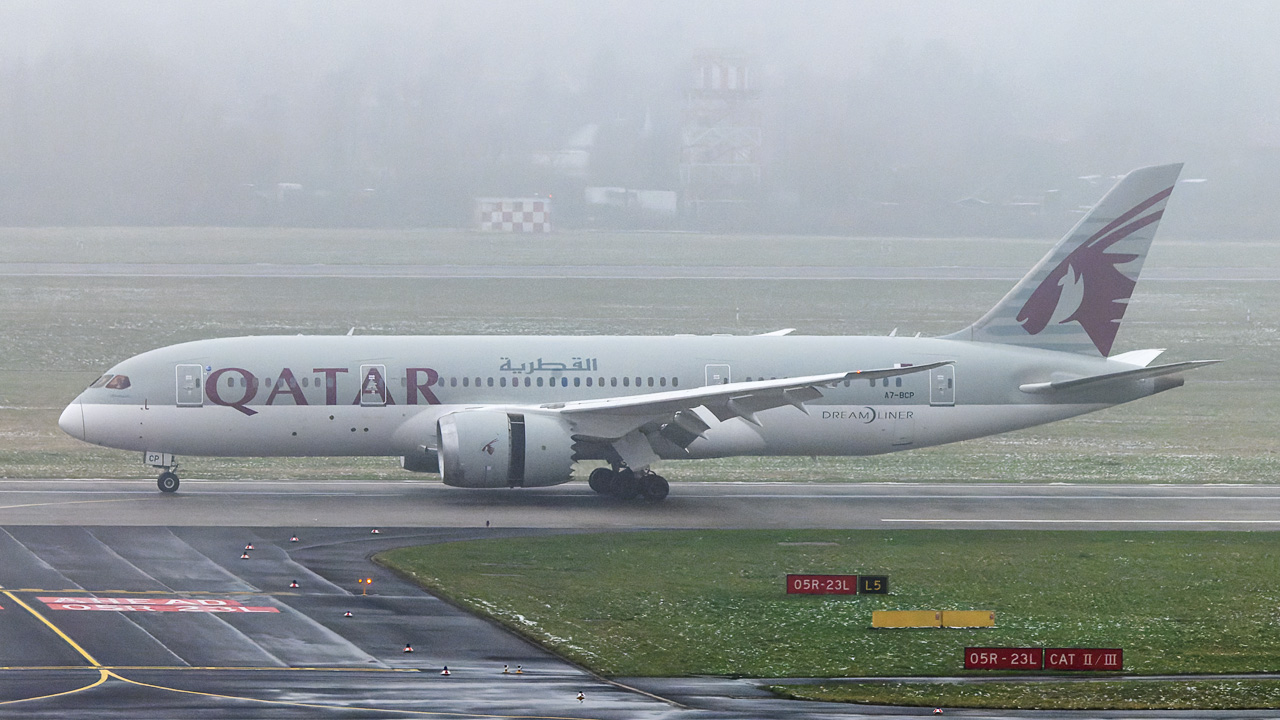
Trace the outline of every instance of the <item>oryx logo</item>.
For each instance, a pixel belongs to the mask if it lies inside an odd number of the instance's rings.
[[[1037,335],[1050,324],[1078,323],[1104,357],[1108,355],[1136,281],[1125,274],[1117,267],[1140,258],[1139,254],[1107,252],[1109,248],[1143,228],[1159,221],[1164,209],[1142,214],[1170,196],[1172,186],[1141,203],[1108,224],[1070,253],[1055,267],[1032,293],[1016,317],[1030,335]]]
[[[495,439],[484,445],[481,449],[481,451],[485,452],[491,456],[495,454],[496,450],[495,446],[498,441],[498,438]]]

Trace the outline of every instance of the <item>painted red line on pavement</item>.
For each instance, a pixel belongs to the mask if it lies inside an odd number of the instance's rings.
[[[59,597],[37,597],[51,610],[137,612],[237,613],[279,613],[279,608],[265,606],[245,606],[234,600],[227,599],[141,598]]]
[[[51,602],[45,604],[51,610],[108,610],[116,612],[280,612],[276,607],[254,607],[246,605],[228,606],[172,605],[95,605],[85,602]]]
[[[75,603],[113,605],[193,606],[218,607],[231,607],[242,606],[237,600],[202,598],[197,599],[177,598],[131,598],[76,596],[72,597],[64,596],[37,597],[37,599],[46,604],[61,603]]]

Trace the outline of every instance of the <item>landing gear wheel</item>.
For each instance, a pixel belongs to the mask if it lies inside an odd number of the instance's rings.
[[[609,494],[614,484],[614,472],[608,468],[596,468],[590,473],[588,481],[589,487],[598,494]]]
[[[639,479],[640,489],[639,495],[648,502],[655,503],[663,501],[669,493],[669,484],[666,479],[656,474],[649,474]]]
[[[630,499],[636,497],[641,491],[641,485],[640,481],[632,470],[625,468],[614,474],[614,480],[610,494],[621,499]]]
[[[164,493],[173,493],[178,490],[180,482],[178,476],[174,473],[170,471],[165,471],[158,476],[157,485],[160,491]]]

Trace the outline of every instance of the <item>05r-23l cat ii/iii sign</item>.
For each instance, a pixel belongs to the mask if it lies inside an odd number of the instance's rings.
[[[163,469],[157,485],[167,493],[178,489],[175,456],[400,456],[405,470],[439,472],[447,485],[474,488],[551,486],[569,481],[576,461],[605,461],[590,474],[590,486],[601,494],[662,500],[670,486],[650,468],[658,460],[754,455],[834,456],[879,454],[958,441],[1039,425],[1146,397],[1182,385],[1181,372],[1217,361],[1151,365],[1160,349],[1111,354],[1113,342],[1181,165],[1140,168],[1126,175],[988,314],[960,332],[937,338],[792,336],[786,331],[756,336],[593,337],[481,336],[274,336],[210,339],[169,346],[126,359],[105,373],[63,411],[58,425],[77,439],[113,448],[143,451],[146,463]]]

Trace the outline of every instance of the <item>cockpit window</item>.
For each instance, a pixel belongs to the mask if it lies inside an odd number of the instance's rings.
[[[92,389],[96,388],[100,388],[107,384],[115,375],[109,374],[105,374],[101,376],[88,387]]]
[[[114,375],[104,386],[109,389],[122,390],[130,387],[130,381],[128,377],[123,375]]]

